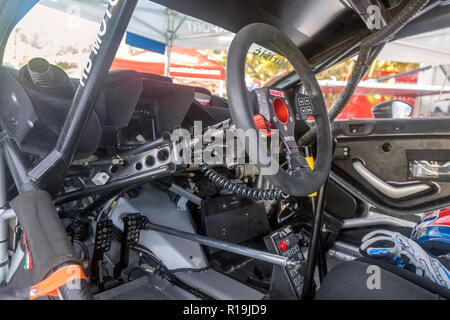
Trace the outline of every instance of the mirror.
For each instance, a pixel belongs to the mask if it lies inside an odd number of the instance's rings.
[[[372,108],[372,113],[375,119],[398,118],[410,118],[413,112],[413,106],[406,102],[401,100],[389,100],[378,104]]]

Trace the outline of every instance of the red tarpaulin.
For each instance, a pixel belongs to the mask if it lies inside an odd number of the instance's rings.
[[[393,99],[397,99],[402,100],[410,104],[414,107],[416,94],[419,96],[423,93],[417,88],[410,88],[406,86],[404,87],[400,85],[402,83],[411,84],[417,84],[418,80],[418,73],[414,73],[409,75],[398,77],[395,81],[397,85],[390,85],[386,84],[386,87],[379,88],[375,83],[374,88],[370,88],[371,83],[367,83],[369,88],[365,88],[364,85],[360,85],[356,90],[354,94],[345,108],[338,117],[339,120],[356,119],[369,119],[373,118],[372,109],[374,105],[371,101],[368,96],[380,95],[380,102]],[[391,72],[378,70],[374,70],[373,78],[380,78],[396,74],[401,72]],[[326,93],[331,93],[330,91],[335,91],[331,88],[323,87],[323,91]],[[427,92],[424,89],[423,95],[432,94],[431,90]],[[344,85],[340,89],[333,93],[340,93],[344,89]],[[382,84],[377,85],[382,86]]]
[[[195,49],[173,47],[171,51],[170,76],[173,77],[194,78],[199,79],[222,80],[226,80],[226,72],[224,67],[217,63],[210,60]],[[133,70],[141,72],[164,75],[165,63],[165,56],[144,50],[133,55],[129,55],[125,57],[121,56],[116,57],[111,67],[111,70]]]

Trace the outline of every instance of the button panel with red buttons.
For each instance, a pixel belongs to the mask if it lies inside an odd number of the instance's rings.
[[[280,138],[289,150],[297,150],[296,140],[294,136],[295,130],[295,113],[292,108],[290,99],[287,92],[278,89],[264,88],[260,88],[252,91],[255,101],[257,110],[256,111],[255,124],[259,130],[264,129],[270,130],[271,129],[275,129],[279,130]]]
[[[305,260],[304,256],[299,246],[298,241],[291,226],[286,226],[265,237],[264,240],[269,252],[288,257],[290,260],[295,261],[304,262]],[[302,293],[304,278],[302,271],[297,269],[294,266],[290,265],[287,267],[283,268],[283,275],[278,275],[278,282],[286,282],[285,285],[277,285],[284,287],[289,286],[291,289],[293,294],[300,298]],[[277,277],[273,275],[272,283]]]

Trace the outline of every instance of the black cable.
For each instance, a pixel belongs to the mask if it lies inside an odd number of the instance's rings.
[[[203,268],[196,268],[198,269],[192,268],[185,268],[169,269],[169,270],[173,275],[173,273],[186,272],[193,272],[197,273],[206,271],[210,269],[210,267],[205,267]]]
[[[204,163],[201,167],[201,172],[213,183],[220,188],[242,197],[251,199],[256,200],[286,200],[290,196],[279,189],[259,189],[251,188],[241,184],[236,183],[230,180],[217,172]]]
[[[130,248],[140,252],[143,254],[142,258],[150,265],[156,263],[156,268],[155,272],[159,271],[160,273],[166,280],[190,293],[203,300],[216,300],[215,298],[188,284],[181,280],[176,276],[166,267],[164,265],[161,260],[154,255],[151,251],[141,245],[137,245],[133,246],[130,246]]]
[[[136,244],[130,245],[130,249],[137,251],[145,255],[141,257],[148,259],[144,259],[148,264],[156,268],[155,272],[159,272],[164,278],[173,284],[189,292],[199,298],[203,300],[215,300],[215,298],[188,284],[179,279],[171,270],[167,268],[161,260],[150,250],[146,247],[138,243]],[[113,227],[113,234],[119,242],[123,234],[121,230],[116,227]],[[188,271],[196,271],[200,269],[193,269],[191,270],[187,269],[183,270],[179,269],[175,269],[174,272]]]
[[[75,238],[73,238],[72,241],[73,244],[78,244],[81,248],[83,252],[84,258],[85,259],[89,259],[90,253],[89,255],[89,251],[87,247],[84,243],[79,240]]]
[[[130,246],[130,248],[146,254],[151,255],[157,262],[158,260],[158,264],[162,264],[162,262],[154,253],[144,246],[139,244],[135,244],[135,245]],[[167,271],[168,271],[173,274],[173,273],[186,272],[202,272],[206,271],[210,269],[209,265],[208,267],[200,268],[187,268],[167,269]]]
[[[82,210],[81,214],[82,216],[90,214],[98,209],[109,201],[116,196],[122,193],[128,191],[129,187],[109,192],[106,193],[101,195],[93,202],[84,209]]]

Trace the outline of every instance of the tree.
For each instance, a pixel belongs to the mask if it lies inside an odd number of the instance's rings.
[[[265,83],[271,78],[286,69],[285,64],[278,64],[273,61],[287,60],[285,58],[279,55],[276,55],[269,60],[263,55],[257,55],[253,53],[249,52],[247,56],[246,64],[245,68],[246,72],[246,77]],[[225,67],[226,67],[227,57],[228,52],[216,50],[212,59],[214,61]],[[288,70],[292,70],[291,64],[288,64]]]

